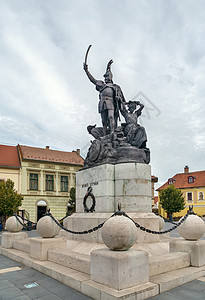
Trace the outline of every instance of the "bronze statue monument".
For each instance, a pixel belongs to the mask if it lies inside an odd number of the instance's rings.
[[[149,163],[150,159],[150,152],[148,148],[146,148],[147,136],[144,128],[138,124],[138,118],[141,114],[144,107],[145,106],[138,101],[132,101],[126,102],[125,98],[120,87],[113,83],[113,76],[111,70],[112,59],[108,62],[105,74],[103,75],[104,81],[95,79],[88,70],[87,58],[91,45],[90,45],[87,50],[83,67],[89,79],[96,87],[96,89],[99,93],[99,101],[98,108],[102,121],[102,127],[96,127],[96,125],[89,125],[87,128],[88,132],[96,139],[92,142],[83,166],[86,168],[105,163],[136,162]],[[119,126],[118,125],[118,119],[120,119],[120,112],[126,121]],[[127,104],[128,110],[126,107]]]

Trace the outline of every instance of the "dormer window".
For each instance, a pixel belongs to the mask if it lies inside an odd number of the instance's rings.
[[[174,183],[176,180],[172,178],[170,178],[169,177],[168,182],[169,185]]]
[[[188,183],[194,183],[194,177],[193,176],[189,176],[188,179]]]

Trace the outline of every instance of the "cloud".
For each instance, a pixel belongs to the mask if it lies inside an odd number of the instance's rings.
[[[205,31],[205,18],[204,1],[174,1],[151,1],[77,0],[31,0],[1,1],[0,22],[0,31],[1,35],[0,46],[1,53],[0,62],[0,101],[1,105],[0,118],[1,133],[0,138],[1,143],[21,144],[39,146],[49,145],[55,149],[70,150],[82,148],[85,154],[91,138],[86,131],[87,124],[101,124],[100,116],[97,111],[98,94],[94,86],[88,80],[82,68],[85,53],[89,44],[93,44],[88,57],[89,68],[94,77],[101,80],[108,62],[111,58],[115,61],[112,66],[115,82],[120,85],[127,100],[131,99],[141,90],[150,101],[145,103],[144,115],[139,120],[146,129],[148,136],[148,145],[151,151],[152,172],[162,183],[175,174],[182,171],[184,166],[188,164],[191,170],[199,170],[204,168],[205,127],[204,122],[204,78],[205,45],[203,38]],[[156,108],[161,112],[156,115]]]

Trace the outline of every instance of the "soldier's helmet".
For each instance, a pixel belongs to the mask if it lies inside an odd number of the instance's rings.
[[[113,60],[110,60],[107,65],[106,72],[103,76],[105,79],[106,80],[110,81],[111,83],[112,81],[113,75],[111,71],[111,65],[113,62]]]

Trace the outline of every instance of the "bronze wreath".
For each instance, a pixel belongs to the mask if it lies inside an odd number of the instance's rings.
[[[90,192],[92,192],[92,187],[88,187],[87,192],[84,197],[83,205],[84,207],[84,211],[87,212],[94,212],[95,210],[95,205],[96,203],[94,195]],[[89,209],[86,203],[86,201],[89,196],[91,197],[93,202],[92,201],[92,205]]]

